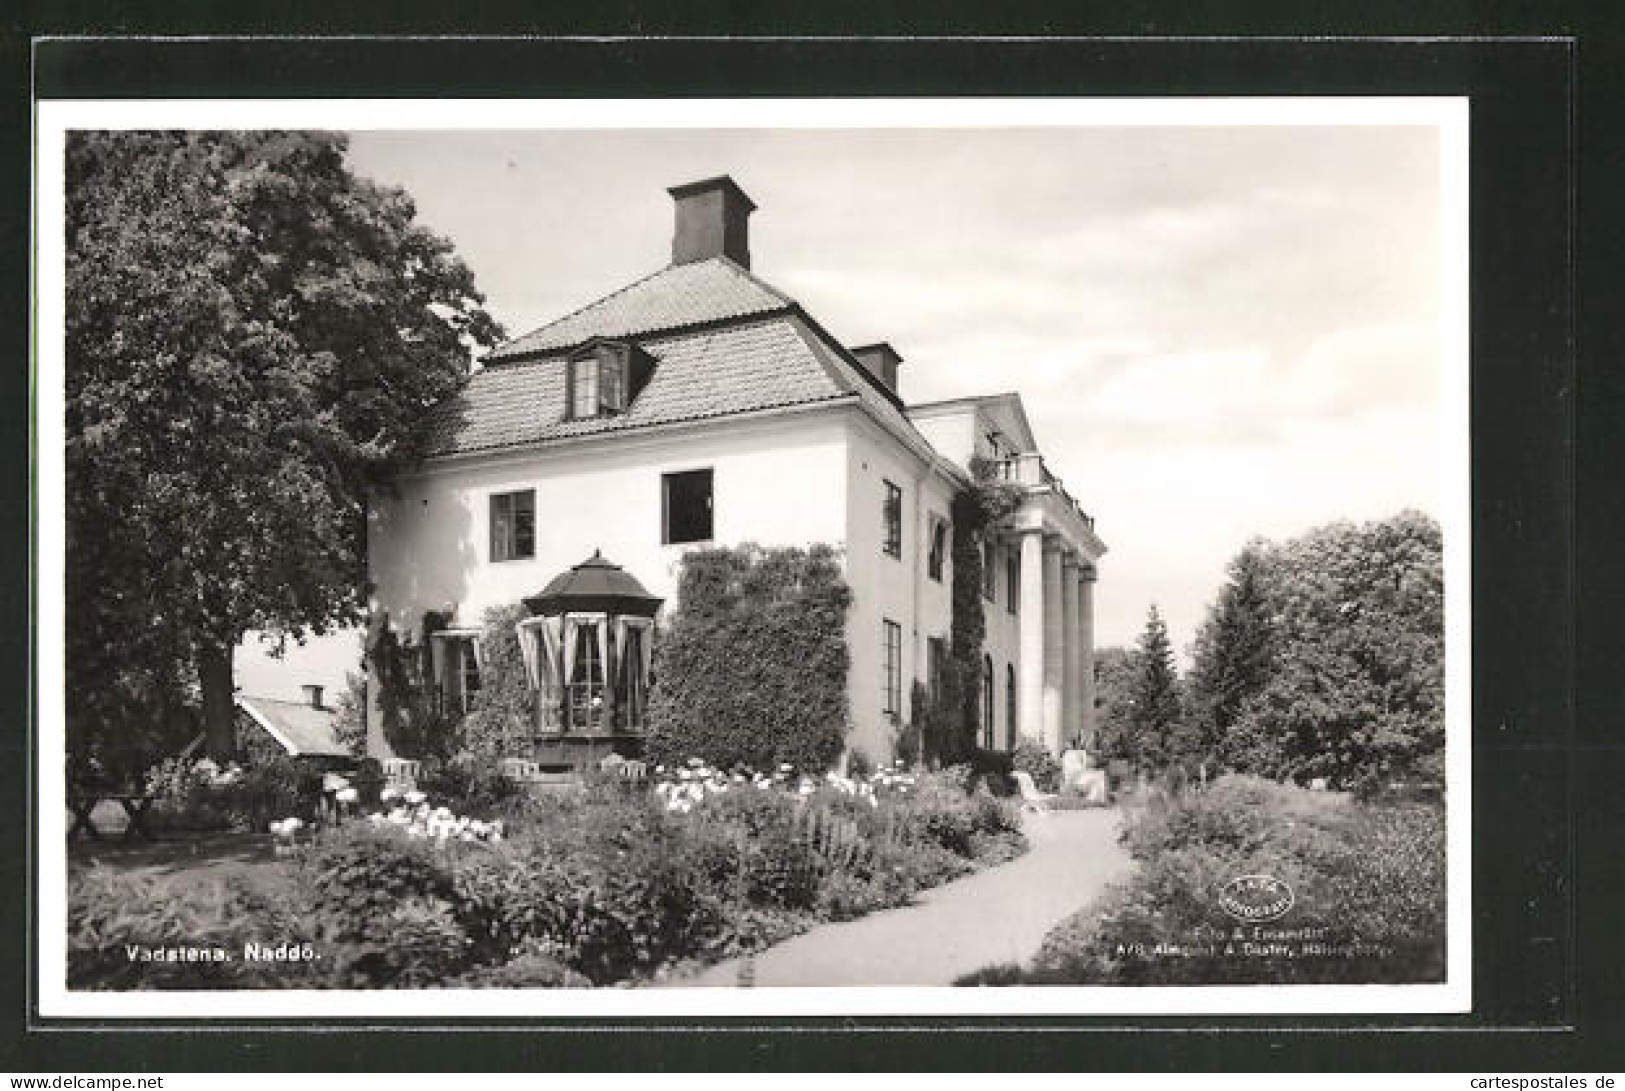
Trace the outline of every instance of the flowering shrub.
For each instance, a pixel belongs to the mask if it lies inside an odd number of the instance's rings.
[[[505,824],[500,820],[487,821],[454,814],[449,808],[431,806],[425,793],[417,790],[402,791],[387,787],[380,794],[380,801],[391,808],[387,811],[378,811],[367,814],[367,821],[373,825],[395,827],[408,837],[444,843],[449,840],[468,842],[479,841],[501,841]]]

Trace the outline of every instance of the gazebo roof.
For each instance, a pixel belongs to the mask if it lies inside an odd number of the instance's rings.
[[[553,616],[572,611],[586,611],[652,617],[658,610],[664,599],[650,594],[636,578],[608,560],[596,549],[592,556],[556,577],[538,594],[524,599],[524,603],[533,615]]]

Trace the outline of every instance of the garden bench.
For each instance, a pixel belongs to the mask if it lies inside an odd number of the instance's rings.
[[[113,801],[120,804],[129,820],[123,834],[125,840],[139,839],[149,841],[154,839],[146,824],[146,816],[155,798],[143,793],[83,792],[68,796],[68,805],[75,818],[68,834],[70,839],[77,833],[82,833],[87,840],[103,840],[102,833],[94,824],[93,811],[101,801]]]
[[[1019,770],[1012,774],[1018,785],[1023,803],[1023,809],[1046,814],[1057,796],[1052,793],[1046,793],[1039,790],[1028,772]]]

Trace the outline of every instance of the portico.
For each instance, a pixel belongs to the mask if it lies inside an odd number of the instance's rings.
[[[1092,522],[1057,479],[1045,469],[1039,455],[1018,455],[999,464],[1000,479],[1028,487],[1020,508],[998,529],[1016,540],[1019,557],[1019,659],[1017,703],[1020,739],[1037,741],[1056,756],[1068,748],[1092,746],[1095,734],[1093,642],[1093,587],[1098,559],[1107,551],[1094,532]]]

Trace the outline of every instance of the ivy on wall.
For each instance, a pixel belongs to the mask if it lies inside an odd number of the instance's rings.
[[[827,769],[841,754],[849,725],[848,678],[850,657],[845,628],[852,596],[835,549],[829,546],[766,548],[748,543],[739,547],[703,549],[688,553],[681,563],[676,611],[655,652],[654,682],[650,692],[648,754],[656,762],[679,763],[696,756],[724,768],[739,764],[766,771],[786,762],[805,772]]]
[[[982,668],[986,630],[982,591],[984,577],[983,544],[988,531],[1018,508],[1025,492],[1018,486],[993,479],[990,463],[976,455],[970,462],[971,482],[956,493],[952,503],[952,574],[949,654],[934,707],[927,707],[922,741],[927,762],[953,764],[969,760],[977,747],[982,699]]]
[[[429,635],[448,626],[449,614],[429,610],[423,617],[420,642],[398,634],[385,618],[365,651],[377,688],[377,702],[383,734],[391,750],[400,757],[421,760],[447,757],[454,744],[455,719],[437,706],[429,647]]]

